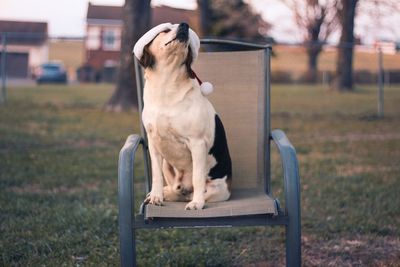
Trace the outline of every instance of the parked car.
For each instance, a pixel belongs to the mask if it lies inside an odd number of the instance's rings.
[[[48,83],[67,83],[67,76],[65,68],[63,64],[62,63],[54,62],[50,62],[52,63],[47,63],[40,65],[35,74],[37,84]]]

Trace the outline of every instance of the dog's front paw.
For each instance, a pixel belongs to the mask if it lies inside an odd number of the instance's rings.
[[[193,201],[189,202],[185,207],[185,210],[200,210],[204,208],[204,201],[200,202],[198,201]]]
[[[145,200],[145,203],[148,204],[148,203],[151,204],[161,206],[163,202],[163,196],[164,195],[155,193],[152,190],[147,196]]]

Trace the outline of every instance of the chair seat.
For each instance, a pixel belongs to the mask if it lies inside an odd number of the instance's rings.
[[[188,202],[164,202],[163,206],[159,206],[148,204],[145,208],[145,218],[200,218],[223,217],[253,215],[266,214],[277,215],[277,208],[274,199],[267,195],[259,189],[239,189],[233,191],[231,197],[228,201],[212,203],[206,203],[204,210],[185,210],[185,206]]]

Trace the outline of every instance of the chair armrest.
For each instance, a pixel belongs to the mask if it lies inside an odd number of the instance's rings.
[[[282,130],[274,130],[271,134],[273,140],[277,146],[280,154],[283,169],[284,179],[285,205],[285,213],[289,218],[288,223],[286,226],[286,266],[301,266],[301,222],[300,199],[300,179],[296,151]]]
[[[133,203],[129,203],[125,200],[132,198],[133,201],[133,189],[134,167],[134,162],[137,150],[140,144],[143,143],[143,139],[139,135],[133,134],[128,137],[124,145],[120,151],[119,155],[118,168],[118,191],[119,199],[120,203],[120,208],[128,208],[127,206],[121,207],[121,205],[132,205]],[[133,206],[129,206],[130,210]]]
[[[134,161],[136,152],[140,144],[143,144],[143,139],[138,135],[129,135],[119,154],[118,171],[118,194],[119,216],[119,231],[121,255],[121,262],[129,262],[128,266],[133,266],[133,262],[130,264],[132,260],[132,253],[134,253],[133,243],[134,233],[132,229],[134,221],[134,189],[133,185],[134,177]]]
[[[280,154],[282,164],[284,179],[285,205],[285,213],[292,217],[296,217],[300,219],[300,180],[297,157],[296,152],[294,148],[282,130],[274,130],[271,134],[272,138],[278,149]]]

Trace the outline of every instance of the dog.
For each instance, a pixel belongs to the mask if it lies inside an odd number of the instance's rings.
[[[203,94],[197,76],[191,68],[193,61],[197,58],[200,41],[195,32],[185,23],[175,24],[165,23],[155,27],[147,33],[135,44],[134,53],[144,69],[145,86],[143,95],[144,107],[142,114],[142,121],[148,137],[148,146],[151,160],[152,180],[152,188],[144,202],[160,206],[165,201],[187,201],[186,210],[200,210],[204,208],[206,202],[215,202],[228,200],[231,194],[232,166],[225,131],[221,121],[210,101]]]

